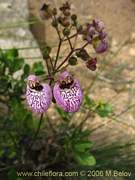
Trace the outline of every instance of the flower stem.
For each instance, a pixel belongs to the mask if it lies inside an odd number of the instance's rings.
[[[73,50],[73,47],[70,39],[67,35],[67,37],[69,44],[71,50]]]
[[[51,76],[50,68],[48,63],[48,59],[44,58],[44,60],[45,60],[48,73],[49,76]]]
[[[43,119],[43,112],[40,117],[40,118],[39,122],[38,127],[34,136],[33,140],[35,141],[36,140],[40,130],[42,121]]]
[[[43,119],[43,112],[40,117],[39,123],[36,131],[33,137],[33,139],[26,152],[26,155],[28,153],[31,148],[34,144],[34,143],[36,140],[40,130],[42,121]]]
[[[60,51],[62,43],[62,40],[60,38],[59,43],[57,53],[54,66],[54,70],[55,70],[59,56]]]
[[[65,62],[69,59],[72,54],[73,54],[74,50],[71,50],[70,52],[61,64],[56,68],[55,72],[57,72]]]

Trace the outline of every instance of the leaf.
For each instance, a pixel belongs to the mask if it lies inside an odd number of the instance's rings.
[[[9,155],[9,158],[14,158],[16,156],[16,152],[12,150]]]
[[[24,73],[23,73],[22,77],[23,79],[27,77],[28,77],[28,76],[30,72],[30,66],[27,64],[25,64],[23,70]]]
[[[4,62],[5,56],[4,58],[4,54],[1,48],[0,51],[0,61],[3,62]]]
[[[85,105],[86,108],[90,108],[90,109],[94,107],[95,107],[96,103],[95,105],[94,99],[93,101],[87,94],[85,97],[84,107]]]
[[[93,143],[92,145],[92,142],[88,141],[78,141],[77,143],[73,145],[74,150],[80,152],[84,152],[92,147]]]
[[[19,58],[19,56],[18,49],[14,48],[12,49],[11,49],[5,52],[6,53],[1,52],[1,56],[2,60],[7,67],[8,67],[11,74],[17,71],[22,68],[22,67],[24,63],[24,59],[23,58]]]
[[[2,149],[0,149],[0,157],[2,157],[4,153],[4,150]]]
[[[56,107],[56,109],[59,114],[64,121],[69,121],[71,117],[69,113],[62,110],[58,107]]]
[[[34,64],[32,68],[32,72],[36,75],[41,75],[45,74],[44,67],[42,63],[43,62],[38,62],[34,63]]]
[[[113,112],[113,109],[111,105],[107,103],[100,103],[96,110],[99,116],[104,117],[108,117],[110,114],[111,113]]]
[[[80,134],[81,138],[84,138],[82,139],[87,138],[88,138],[91,132],[91,131],[87,129],[80,132],[82,133]]]
[[[76,153],[74,156],[76,160],[80,165],[87,166],[92,166],[96,165],[96,160],[94,156],[88,153]]]
[[[8,175],[8,180],[18,180],[19,179],[17,175],[16,170],[13,168],[9,170]]]
[[[14,59],[14,62],[12,66],[12,72],[15,72],[21,69],[24,63],[24,59],[22,58],[16,58],[18,59]]]
[[[18,57],[19,56],[18,49],[14,48],[9,50],[6,52],[6,55],[7,59],[13,59]]]

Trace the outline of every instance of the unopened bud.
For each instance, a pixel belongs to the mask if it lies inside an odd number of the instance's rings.
[[[57,15],[57,9],[55,8],[53,8],[52,13],[53,15]]]
[[[60,17],[62,16],[58,17],[58,20],[61,25],[65,27],[68,27],[70,24],[69,20],[67,19],[69,18],[64,17]]]
[[[70,56],[68,63],[71,65],[76,65],[77,63],[77,58],[73,56],[71,58]]]
[[[58,26],[58,22],[57,19],[54,19],[52,22],[52,26],[56,28]]]
[[[69,36],[70,34],[70,30],[68,28],[64,28],[63,33],[64,36]]]
[[[95,71],[97,67],[96,65],[97,63],[97,58],[95,57],[96,58],[92,58],[86,62],[86,64],[87,68],[93,71]]]
[[[67,8],[64,12],[63,10],[63,14],[66,16],[70,16],[70,12]]]
[[[47,18],[47,20],[52,17],[52,8],[51,10],[50,5],[44,3],[41,8],[40,11],[40,17],[44,20],[46,20]]]
[[[77,20],[77,15],[75,14],[74,13],[71,17],[72,20],[75,21]]]
[[[81,58],[82,60],[87,61],[90,57],[86,50],[84,49],[79,50],[81,51],[76,52],[77,57]]]
[[[48,58],[51,51],[51,48],[48,46],[46,46],[43,50],[43,58],[46,58],[44,59]]]

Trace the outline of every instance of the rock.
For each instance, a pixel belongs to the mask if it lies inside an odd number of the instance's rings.
[[[26,61],[29,63],[33,63],[33,62],[32,58],[33,56],[35,61],[37,59],[34,57],[42,57],[36,41],[33,36],[29,29],[29,23],[28,21],[29,17],[29,13],[27,4],[27,0],[13,0],[15,1],[9,0],[1,0],[0,5],[0,15],[1,19],[0,30],[0,37],[1,35],[0,42],[0,48],[5,49],[16,47],[16,48],[20,48],[20,50],[19,52],[21,56],[25,58],[26,56]],[[36,47],[33,49],[28,49],[31,47]],[[37,58],[38,61],[39,58]]]

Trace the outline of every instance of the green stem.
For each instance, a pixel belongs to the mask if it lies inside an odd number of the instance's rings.
[[[40,117],[39,123],[36,131],[33,138],[32,142],[28,148],[26,152],[26,155],[28,153],[31,148],[34,144],[38,136],[41,126],[41,125],[43,118],[43,112]]]

